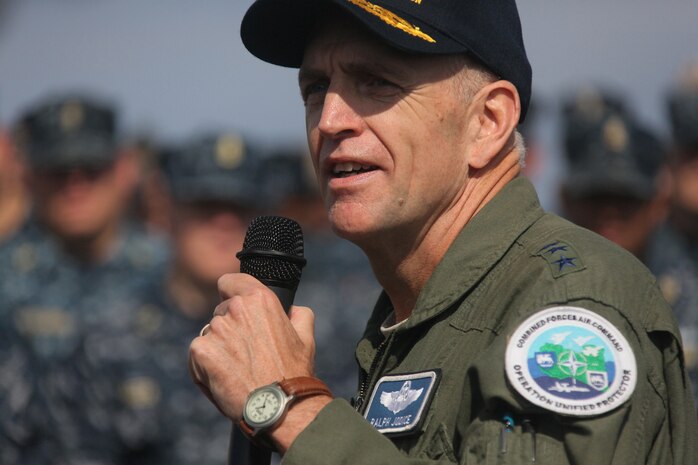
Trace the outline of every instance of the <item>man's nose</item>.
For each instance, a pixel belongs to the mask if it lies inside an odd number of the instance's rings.
[[[318,127],[323,137],[331,139],[340,138],[358,134],[360,132],[363,122],[361,117],[352,106],[346,97],[341,93],[330,89],[325,97]]]

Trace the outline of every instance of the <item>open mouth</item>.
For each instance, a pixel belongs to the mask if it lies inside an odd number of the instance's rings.
[[[375,170],[376,168],[375,166],[367,165],[363,165],[358,163],[350,162],[344,163],[339,163],[335,165],[332,171],[333,177],[344,178]]]

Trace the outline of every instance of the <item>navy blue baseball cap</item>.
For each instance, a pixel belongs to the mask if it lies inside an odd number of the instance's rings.
[[[163,150],[161,154],[161,165],[172,194],[176,200],[192,202],[203,201],[213,201],[229,203],[248,208],[261,208],[265,206],[264,194],[261,182],[261,167],[262,155],[260,150],[235,132],[210,132],[193,137],[177,147]]]
[[[573,165],[577,160],[587,156],[587,144],[599,139],[600,129],[611,115],[618,115],[624,122],[629,114],[625,99],[619,92],[589,84],[577,89],[563,100],[561,107],[562,142],[564,146],[565,154]]]
[[[532,71],[525,50],[518,11],[515,0],[262,0],[256,0],[249,8],[241,24],[241,35],[243,43],[252,54],[263,60],[276,65],[299,68],[302,63],[305,47],[316,24],[320,21],[327,5],[336,5],[357,19],[391,46],[406,52],[428,54],[466,54],[480,62],[500,78],[511,82],[517,89],[521,102],[520,122],[524,121],[531,96]]]
[[[56,170],[79,168],[100,168],[110,165],[116,157],[117,148],[116,119],[115,109],[110,103],[91,96],[71,94],[46,98],[27,110],[20,119],[17,130],[19,143],[25,151],[28,161],[32,167],[39,169]]]
[[[572,153],[568,153],[569,172],[563,184],[567,193],[575,198],[585,198],[596,195],[614,195],[646,201],[651,199],[657,191],[659,175],[664,155],[664,144],[652,131],[635,121],[628,115],[621,112],[606,109],[595,125],[587,127],[586,133],[577,135],[577,145]]]

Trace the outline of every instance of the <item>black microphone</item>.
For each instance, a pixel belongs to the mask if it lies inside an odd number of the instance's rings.
[[[243,249],[235,255],[240,261],[240,271],[256,278],[273,291],[279,299],[286,313],[290,310],[300,280],[302,269],[306,262],[303,255],[304,247],[302,230],[298,223],[288,218],[277,216],[261,216],[254,219],[249,226],[243,244]],[[228,457],[228,465],[268,465],[272,459],[269,451],[255,446],[244,437],[238,428],[234,426],[231,434]]]
[[[300,225],[292,219],[278,216],[261,216],[254,219],[249,226],[243,244],[243,249],[236,255],[240,262],[240,271],[252,275],[272,290],[277,296],[287,314],[292,304],[300,280],[302,269],[305,265],[303,235]]]

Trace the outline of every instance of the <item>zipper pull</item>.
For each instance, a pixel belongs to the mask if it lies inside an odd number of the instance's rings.
[[[530,420],[524,419],[522,422],[522,428],[525,433],[529,433],[531,436],[532,445],[531,456],[531,462],[536,462],[536,434],[534,429]]]
[[[514,429],[515,424],[513,419],[509,414],[505,414],[502,419],[503,424],[500,433],[500,453],[504,455],[507,451],[506,434],[512,432]]]

